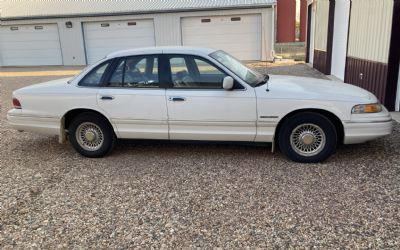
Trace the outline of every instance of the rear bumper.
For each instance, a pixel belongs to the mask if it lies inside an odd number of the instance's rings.
[[[21,131],[25,131],[34,132],[46,135],[59,135],[60,129],[60,119],[56,117],[44,117],[24,115],[19,112],[19,110],[10,110],[7,115],[7,120],[10,126],[17,130]]]
[[[344,126],[345,137],[344,138],[344,144],[355,144],[362,143],[376,139],[382,137],[387,136],[391,134],[393,130],[393,122],[391,119],[383,122],[353,122],[345,123]]]

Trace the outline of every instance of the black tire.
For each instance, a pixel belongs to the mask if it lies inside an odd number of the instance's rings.
[[[294,115],[284,122],[278,134],[278,141],[281,152],[293,161],[303,163],[315,163],[324,161],[330,157],[335,152],[337,145],[337,132],[335,127],[330,120],[321,114],[309,112],[305,112]],[[309,144],[305,144],[306,136],[312,134],[310,144],[310,137],[307,138]],[[302,138],[302,140],[298,139],[296,138]],[[315,132],[309,132],[310,130]],[[301,134],[300,131],[304,131]]]
[[[92,158],[97,158],[102,157],[106,155],[111,152],[115,145],[116,139],[113,129],[107,120],[101,116],[94,113],[86,112],[76,116],[69,126],[68,130],[69,132],[69,139],[71,143],[77,152],[84,156]],[[77,131],[82,126],[86,125],[91,126],[102,136],[96,136],[102,138],[101,143],[99,143],[98,148],[93,148],[89,150],[80,144],[86,145],[78,138]]]

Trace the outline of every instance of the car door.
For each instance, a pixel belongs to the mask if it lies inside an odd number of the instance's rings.
[[[232,141],[253,141],[256,134],[256,101],[254,89],[245,87],[236,82],[233,90],[224,90],[222,87],[223,79],[228,75],[208,60],[202,57],[186,55],[165,55],[165,60],[168,65],[170,82],[170,86],[166,92],[169,121],[169,133],[170,139],[179,140],[209,140]]]
[[[113,69],[109,72],[108,77],[103,87],[99,90],[97,99],[99,107],[105,112],[117,128],[117,133],[120,138],[153,139],[168,139],[168,127],[165,88],[160,88],[159,72],[158,67],[158,55],[145,55],[141,56],[135,56],[116,59]]]

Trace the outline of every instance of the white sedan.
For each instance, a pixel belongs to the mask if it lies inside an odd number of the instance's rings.
[[[282,76],[268,76],[253,71],[225,52],[201,48],[170,47],[172,48],[146,48],[113,53],[94,65],[88,67],[72,79],[62,79],[19,89],[13,93],[14,109],[9,111],[7,117],[10,124],[17,130],[36,132],[49,135],[58,135],[61,144],[68,138],[75,149],[81,154],[88,157],[102,157],[112,150],[117,138],[136,139],[269,142],[276,146],[289,158],[298,162],[318,162],[323,161],[333,154],[338,145],[361,143],[391,134],[392,130],[392,118],[384,106],[380,104],[375,96],[367,91],[352,85],[316,79]]]

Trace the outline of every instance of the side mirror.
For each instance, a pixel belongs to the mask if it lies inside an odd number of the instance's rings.
[[[232,77],[228,76],[226,76],[223,80],[223,89],[228,90],[232,90],[234,86],[234,79]]]

